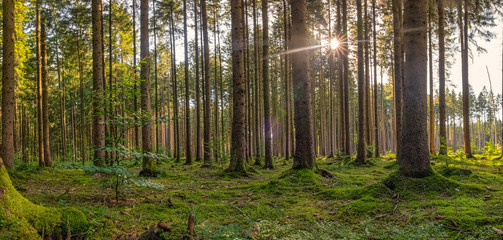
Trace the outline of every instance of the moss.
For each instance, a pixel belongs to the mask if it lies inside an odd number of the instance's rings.
[[[0,222],[4,222],[8,225],[7,232],[12,232],[16,233],[16,238],[21,239],[38,239],[40,234],[62,236],[66,235],[68,228],[63,220],[63,216],[66,216],[70,224],[70,229],[87,230],[88,223],[83,213],[75,209],[65,209],[61,210],[48,208],[33,204],[25,198],[14,188],[6,170],[0,165]],[[1,229],[0,233],[5,233]]]
[[[443,167],[438,170],[438,173],[446,177],[457,176],[468,176],[472,174],[472,171],[468,169],[464,169],[453,167]]]

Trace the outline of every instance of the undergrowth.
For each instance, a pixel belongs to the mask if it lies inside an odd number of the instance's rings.
[[[499,236],[492,228],[503,229],[503,193],[502,160],[480,157],[468,160],[451,155],[448,160],[437,158],[432,160],[434,175],[422,179],[406,178],[397,174],[397,166],[393,155],[371,160],[371,164],[360,166],[351,164],[351,158],[343,157],[317,159],[318,171],[302,170],[290,170],[291,160],[275,159],[275,170],[265,170],[260,166],[248,164],[248,175],[244,177],[225,173],[221,166],[227,164],[219,162],[215,168],[200,169],[201,162],[187,166],[170,159],[157,166],[161,174],[150,181],[164,185],[165,189],[157,189],[132,186],[118,202],[114,198],[113,193],[101,190],[100,185],[106,176],[82,171],[89,167],[65,169],[48,169],[41,172],[35,170],[29,165],[23,165],[13,177],[14,184],[30,201],[47,206],[61,206],[76,207],[86,215],[92,228],[85,234],[88,239],[107,239],[115,237],[139,235],[159,222],[167,222],[173,229],[160,235],[166,239],[179,239],[187,234],[187,218],[192,213],[195,217],[196,239],[443,239],[447,238],[480,239],[494,239]],[[125,163],[128,172],[139,172],[139,166]]]

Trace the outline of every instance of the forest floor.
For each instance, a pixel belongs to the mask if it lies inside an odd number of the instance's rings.
[[[20,164],[11,177],[16,188],[31,201],[49,207],[73,206],[84,212],[91,224],[86,236],[90,239],[133,239],[161,222],[168,224],[170,229],[159,235],[165,239],[179,239],[188,234],[187,223],[190,214],[195,215],[195,234],[197,239],[446,239],[501,239],[503,234],[503,162],[495,156],[477,155],[475,159],[463,159],[454,156],[431,159],[435,175],[422,179],[404,178],[396,174],[397,164],[393,157],[374,159],[364,167],[351,164],[351,159],[317,158],[318,167],[334,174],[322,176],[308,171],[289,171],[293,160],[275,159],[275,170],[266,170],[254,165],[249,166],[254,169],[249,177],[237,177],[223,173],[224,164],[217,162],[213,168],[203,170],[200,163],[189,166],[169,160],[164,160],[157,166],[161,173],[151,181],[164,185],[163,189],[150,188],[153,182],[145,182],[127,187],[123,184],[118,187],[119,201],[115,200],[114,180],[128,180],[119,176],[79,169],[70,164],[62,164],[54,168],[38,171],[35,164]],[[138,163],[125,163],[129,172],[139,172]]]

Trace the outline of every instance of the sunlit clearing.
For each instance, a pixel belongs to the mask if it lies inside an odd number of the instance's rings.
[[[331,40],[330,45],[331,49],[334,50],[338,48],[340,44],[340,42],[335,38]]]

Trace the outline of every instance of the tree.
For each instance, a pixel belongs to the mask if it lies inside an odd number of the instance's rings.
[[[294,95],[294,108],[295,142],[296,144],[293,165],[292,169],[313,169],[315,164],[315,160],[313,126],[313,118],[311,106],[311,81],[308,74],[309,60],[308,54],[302,50],[309,46],[307,39],[308,33],[306,23],[306,0],[290,0],[291,8],[292,19],[290,49],[295,51],[291,54],[292,64],[293,83]]]
[[[41,25],[41,49],[42,83],[42,119],[43,138],[44,156],[44,162],[45,166],[51,167],[53,164],[51,159],[50,142],[50,137],[49,106],[49,86],[48,79],[47,56],[47,42],[46,21],[43,17]]]
[[[445,90],[445,35],[444,26],[445,22],[444,17],[444,0],[437,0],[438,22],[438,32],[439,60],[438,64],[439,70],[439,129],[440,145],[440,149],[439,154],[443,155],[447,154],[446,129],[446,116],[445,111],[446,107]]]
[[[195,47],[195,78],[196,84],[195,88],[196,102],[196,161],[200,161],[201,155],[201,136],[200,129],[201,131],[200,110],[200,86],[199,63],[199,54],[198,31],[198,17],[197,4],[197,0],[194,0],[194,21],[195,41],[194,39]]]
[[[417,29],[414,31],[404,31],[404,50],[408,58],[404,61],[403,102],[403,127],[401,133],[401,149],[398,163],[402,174],[409,177],[424,177],[431,174],[430,161],[428,146],[427,121],[427,61],[428,57],[427,52],[427,28],[426,23],[428,2],[424,1],[406,0],[404,4],[404,18],[403,25],[404,29]]]
[[[105,146],[105,135],[104,100],[103,102],[104,94],[103,92],[104,88],[104,79],[103,72],[104,74],[103,49],[103,33],[102,0],[92,0],[92,32],[93,64],[93,88],[94,92],[93,97],[93,126],[94,132],[93,136],[94,150],[94,165],[100,166],[104,164],[105,152],[103,149]]]
[[[268,16],[268,0],[262,0],[262,14],[263,36],[263,56],[262,61],[263,67],[262,71],[263,89],[264,111],[264,115],[265,137],[265,169],[270,169],[274,168],[273,164],[272,149],[272,138],[271,125],[272,123],[271,118],[269,92],[270,92],[269,73],[269,32],[268,27],[269,23]]]
[[[44,150],[45,150],[44,145],[44,141],[43,136],[44,138],[43,123],[43,114],[42,89],[43,85],[42,80],[41,50],[41,0],[37,0],[36,3],[36,53],[37,75],[37,106],[38,114],[37,118],[38,122],[38,145],[39,155],[39,168],[45,167],[45,163],[44,158],[45,157]],[[8,163],[7,161],[7,166],[12,165],[13,167],[13,163]]]
[[[4,165],[9,169],[13,169],[14,155],[14,123],[16,115],[15,98],[16,79],[15,78],[15,16],[15,0],[3,0],[3,44],[2,79],[2,106],[1,110],[2,130],[2,141],[0,147],[0,171],[6,175]]]
[[[210,145],[211,143],[211,95],[210,97],[211,91],[210,69],[209,62],[210,64],[209,51],[208,23],[207,14],[206,0],[201,0],[201,5],[202,23],[203,31],[204,53],[204,109],[205,107],[204,116],[204,155],[204,162],[203,167],[211,167],[212,163],[212,150]]]
[[[185,121],[186,129],[186,147],[185,151],[186,157],[186,164],[188,165],[192,164],[191,145],[191,134],[190,111],[190,98],[189,75],[189,61],[188,50],[188,46],[187,15],[187,7],[186,0],[183,1],[184,9],[184,44],[185,66],[185,72],[184,70],[185,76],[185,108],[186,114],[185,118],[186,122]]]
[[[364,66],[363,49],[363,24],[361,4],[361,0],[356,0],[357,16],[357,34],[358,44],[357,49],[358,71],[358,145],[357,152],[356,163],[361,164],[366,164],[365,129],[366,124],[365,111],[365,84]]]
[[[403,53],[403,49],[402,45],[403,35],[402,24],[403,26],[402,4],[402,0],[392,0],[393,16],[393,24],[394,46],[394,94],[395,124],[395,144],[397,157],[400,153],[400,149],[401,145],[400,139],[402,128],[402,104],[403,70],[403,60],[404,62]],[[396,158],[399,160],[401,158]]]
[[[470,111],[469,107],[470,105],[469,101],[468,64],[468,50],[469,46],[468,39],[468,1],[464,0],[464,15],[463,17],[462,4],[461,0],[459,0],[458,5],[458,11],[459,21],[462,57],[462,81],[463,115],[463,121],[464,143],[464,147],[467,158],[472,158],[470,134]]]
[[[246,157],[246,86],[244,75],[244,48],[243,27],[242,23],[243,19],[242,4],[242,0],[231,0],[231,13],[232,35],[232,64],[233,108],[231,150],[231,156],[230,165],[227,171],[232,172],[246,173],[245,165]]]
[[[150,89],[150,64],[149,41],[149,11],[148,0],[141,0],[140,5],[140,41],[141,47],[140,46],[141,67],[140,71],[141,86],[140,84],[141,92],[142,127],[142,150],[144,155],[142,161],[142,170],[141,175],[146,176],[151,176],[153,173],[154,163],[153,159],[148,156],[145,156],[146,153],[150,153],[152,150],[152,133],[151,112]]]

